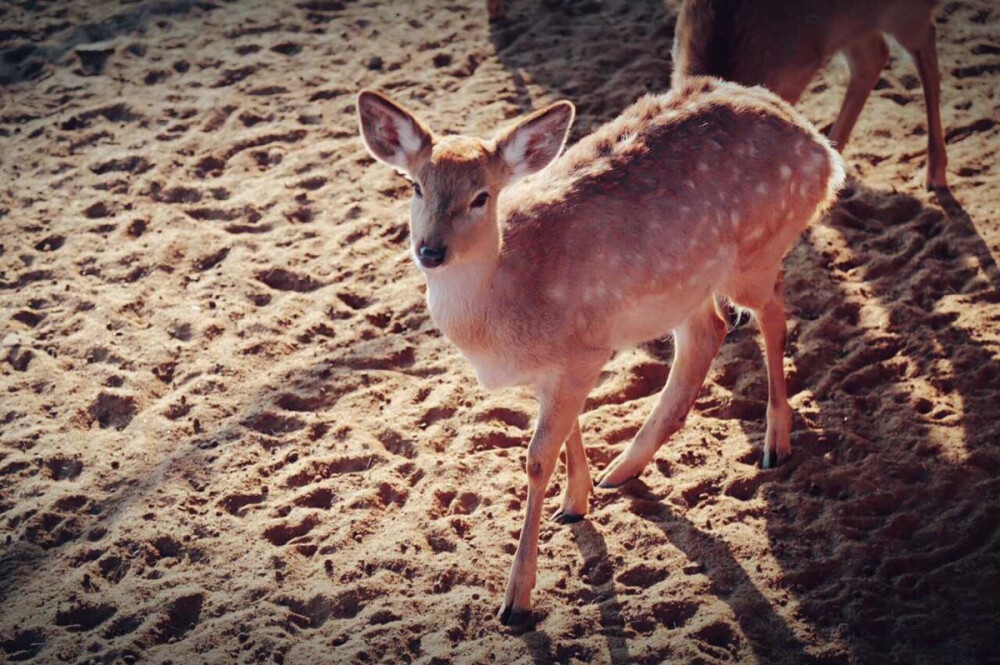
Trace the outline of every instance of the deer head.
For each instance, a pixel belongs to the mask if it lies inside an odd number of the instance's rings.
[[[411,181],[413,190],[410,213],[411,244],[416,262],[425,271],[434,271],[467,262],[495,261],[502,245],[497,215],[497,199],[502,189],[521,177],[541,170],[559,155],[564,145],[575,114],[574,106],[568,101],[557,102],[533,113],[497,133],[492,139],[458,136],[435,136],[426,125],[405,107],[374,91],[364,90],[358,96],[358,112],[362,135],[368,149],[375,158],[393,167]]]

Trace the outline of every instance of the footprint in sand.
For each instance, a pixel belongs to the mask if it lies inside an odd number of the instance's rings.
[[[280,268],[274,268],[269,270],[257,272],[256,278],[271,288],[280,291],[293,291],[302,293],[313,292],[327,284],[308,275],[304,275]]]
[[[205,594],[197,593],[180,596],[169,603],[165,616],[161,617],[149,632],[148,639],[154,644],[164,644],[179,640],[196,627],[200,620]]]
[[[84,602],[73,606],[68,609],[57,612],[55,620],[55,624],[73,632],[83,632],[93,630],[109,619],[117,612],[117,608],[109,603],[93,604]]]

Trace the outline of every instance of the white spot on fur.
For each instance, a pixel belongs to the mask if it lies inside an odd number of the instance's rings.
[[[780,168],[780,174],[783,180],[787,180],[791,177],[792,173],[792,169],[787,165],[783,164]]]
[[[739,213],[735,211],[730,211],[730,220],[733,228],[735,229],[739,226],[740,217]]]
[[[709,169],[708,165],[704,162],[699,162],[698,167],[699,171],[703,172],[707,172]]]
[[[763,181],[756,186],[756,192],[761,195],[767,195],[768,191],[767,185]]]

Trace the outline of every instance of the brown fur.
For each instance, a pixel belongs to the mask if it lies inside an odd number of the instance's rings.
[[[844,176],[840,159],[825,140],[784,101],[762,88],[751,89],[713,79],[689,78],[668,95],[645,97],[557,158],[574,113],[566,101],[544,108],[487,140],[464,137],[435,137],[406,110],[376,93],[364,91],[358,99],[362,133],[373,155],[405,171],[422,190],[411,205],[411,239],[416,259],[425,244],[448,248],[445,263],[426,268],[429,307],[434,321],[471,361],[485,386],[533,384],[539,395],[539,420],[527,452],[528,494],[525,522],[500,616],[506,624],[520,619],[528,609],[535,577],[541,504],[561,446],[566,445],[569,481],[557,519],[577,519],[584,516],[592,487],[577,418],[604,362],[613,350],[674,332],[676,358],[658,404],[631,444],[599,477],[602,484],[612,487],[640,473],[660,445],[681,426],[726,332],[713,304],[718,295],[755,310],[763,333],[769,377],[769,401],[763,463],[767,467],[790,453],[790,414],[783,375],[784,321],[779,273],[781,258],[807,224],[832,202]],[[472,203],[488,194],[485,206]]]
[[[791,103],[796,103],[808,83],[832,55],[843,50],[851,67],[851,81],[840,113],[830,135],[838,149],[843,149],[866,100],[888,58],[888,48],[881,33],[891,34],[914,56],[924,89],[928,118],[928,187],[945,187],[947,158],[940,122],[940,88],[933,17],[935,0],[804,0],[796,3],[785,0],[686,0],[678,18],[673,49],[673,86],[690,76],[714,76],[746,85],[763,85]]]

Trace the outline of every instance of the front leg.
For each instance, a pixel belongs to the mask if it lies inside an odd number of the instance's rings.
[[[511,570],[504,601],[498,617],[503,624],[512,625],[522,622],[530,615],[530,594],[536,579],[539,527],[546,488],[555,466],[561,446],[573,429],[586,397],[597,378],[598,371],[606,356],[590,358],[539,388],[539,415],[537,424],[528,448],[526,469],[528,477],[527,503],[524,522]]]

